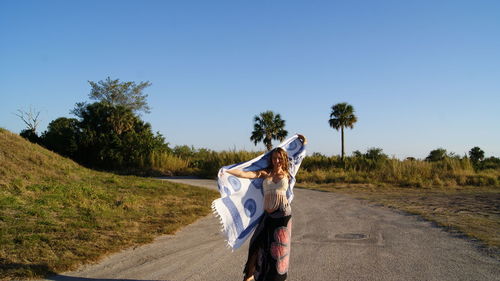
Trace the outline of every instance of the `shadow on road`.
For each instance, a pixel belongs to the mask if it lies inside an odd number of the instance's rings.
[[[50,277],[46,278],[46,280],[59,281],[97,281],[95,280],[104,281],[152,281],[154,280],[143,279],[115,279],[105,278],[107,279],[99,278],[91,278],[79,277],[60,275]],[[170,281],[168,280],[160,280],[161,281]],[[157,279],[153,281],[158,281]]]

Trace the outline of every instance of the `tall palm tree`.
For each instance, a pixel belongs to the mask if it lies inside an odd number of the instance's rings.
[[[338,103],[331,107],[332,111],[330,115],[329,123],[330,127],[331,127],[337,130],[341,129],[341,136],[342,154],[341,156],[343,161],[345,156],[344,147],[344,127],[348,127],[352,129],[354,125],[357,121],[357,117],[354,114],[354,110],[353,106],[346,103]]]
[[[272,111],[261,112],[259,116],[254,116],[254,129],[250,138],[256,146],[258,142],[263,141],[268,151],[272,149],[272,139],[276,140],[283,141],[288,134],[288,132],[284,129],[285,125],[285,121],[281,119],[280,114],[276,114]]]

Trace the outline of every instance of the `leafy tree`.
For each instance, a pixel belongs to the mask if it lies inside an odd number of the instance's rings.
[[[426,158],[425,160],[427,161],[434,162],[444,160],[447,156],[448,158],[447,152],[446,150],[442,148],[437,148],[439,149],[432,150]]]
[[[484,158],[484,151],[477,147],[478,146],[474,147],[469,151],[469,155],[470,159],[475,166],[477,166],[479,162],[483,160]]]
[[[192,146],[191,147],[187,145],[176,145],[172,150],[173,154],[179,157],[184,159],[188,159],[192,157],[197,153],[196,149]]]
[[[283,141],[288,134],[288,132],[284,129],[285,125],[285,121],[281,119],[280,114],[276,114],[272,111],[267,111],[260,113],[260,115],[254,117],[254,129],[250,138],[256,146],[258,142],[262,141],[266,147],[268,151],[272,149],[272,139],[276,140]]]
[[[382,149],[380,148],[371,148],[369,149],[368,149],[365,155],[365,158],[376,161],[379,161],[388,159],[388,155],[384,154]]]
[[[146,113],[150,113],[150,108],[147,103],[146,99],[148,95],[143,93],[143,89],[152,85],[148,81],[137,84],[134,82],[122,82],[118,79],[113,80],[109,77],[104,81],[95,82],[91,81],[88,81],[91,86],[91,91],[89,95],[90,99],[112,106],[121,106],[135,113],[142,111]],[[80,117],[82,111],[84,111],[87,105],[84,101],[80,103],[77,103],[75,109],[73,109],[72,113]]]
[[[369,148],[366,153],[363,154],[363,153],[358,150],[353,151],[353,157],[358,158],[363,158],[377,161],[379,160],[383,160],[388,159],[388,155],[387,155],[383,153],[383,149],[379,148]]]
[[[348,158],[347,164],[347,168],[353,168],[356,170],[372,170],[381,167],[388,158],[387,154],[384,154],[382,148],[369,148],[366,153],[362,154],[359,150],[353,151],[353,158]]]
[[[79,118],[58,118],[50,123],[47,130],[42,136],[42,140],[46,147],[71,158],[82,164],[92,167],[109,170],[129,172],[148,172],[148,168],[153,168],[155,155],[170,151],[164,137],[158,132],[154,135],[150,124],[141,120],[137,112],[149,112],[149,108],[146,102],[147,95],[143,93],[143,89],[151,85],[148,81],[137,84],[133,82],[121,82],[117,79],[112,81],[109,77],[104,81],[94,82],[89,81],[91,88],[90,99],[99,100],[93,103],[82,102],[77,104],[71,112]],[[30,115],[20,111],[26,115],[19,115],[24,120],[37,120],[38,115]],[[28,136],[33,136],[34,130],[23,132]],[[35,118],[25,118],[26,116]]]
[[[104,102],[97,102],[95,103],[86,105],[80,112],[80,119],[79,124],[82,134],[78,158],[84,163],[93,166],[101,167],[107,169],[132,168],[137,168],[145,156],[149,155],[154,151],[164,152],[168,151],[168,147],[163,136],[158,133],[154,135],[151,129],[151,125],[140,120],[138,116],[134,115],[131,109],[120,105],[114,106]]]
[[[78,150],[78,146],[80,135],[79,125],[78,120],[74,118],[69,118],[61,117],[52,121],[48,126],[47,130],[42,134],[43,144],[49,149],[62,155],[67,157],[74,158]]]
[[[337,130],[341,129],[341,157],[343,161],[345,154],[344,145],[344,128],[353,128],[354,124],[357,122],[357,118],[354,114],[354,110],[353,106],[346,103],[339,103],[331,106],[332,112],[330,113],[329,126]]]
[[[362,154],[359,150],[355,150],[354,152],[353,150],[353,157],[360,158],[362,158],[364,156],[363,153]]]

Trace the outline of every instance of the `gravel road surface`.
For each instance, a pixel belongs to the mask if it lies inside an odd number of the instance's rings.
[[[295,198],[292,204],[293,214],[293,223],[291,261],[288,280],[294,281],[337,280],[488,280],[500,280],[500,261],[487,255],[471,242],[448,233],[417,217],[378,206],[340,194],[299,189],[295,189]],[[87,281],[92,280],[182,280],[235,281],[242,280],[242,271],[246,258],[248,242],[240,249],[233,252],[225,247],[224,240],[219,231],[219,222],[214,216],[209,215],[184,228],[174,235],[159,236],[153,243],[128,249],[105,258],[98,264],[84,266],[76,271],[63,273],[45,280]],[[216,189],[216,181],[184,178],[167,180]]]

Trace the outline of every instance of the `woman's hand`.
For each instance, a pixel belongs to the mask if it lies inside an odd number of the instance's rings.
[[[222,167],[219,171],[218,176],[219,178],[222,177],[224,172],[226,171],[227,173],[227,169],[222,169]]]
[[[300,134],[298,134],[298,136],[299,140],[304,144],[302,145],[306,145],[307,143],[307,139],[305,138],[306,137]]]

